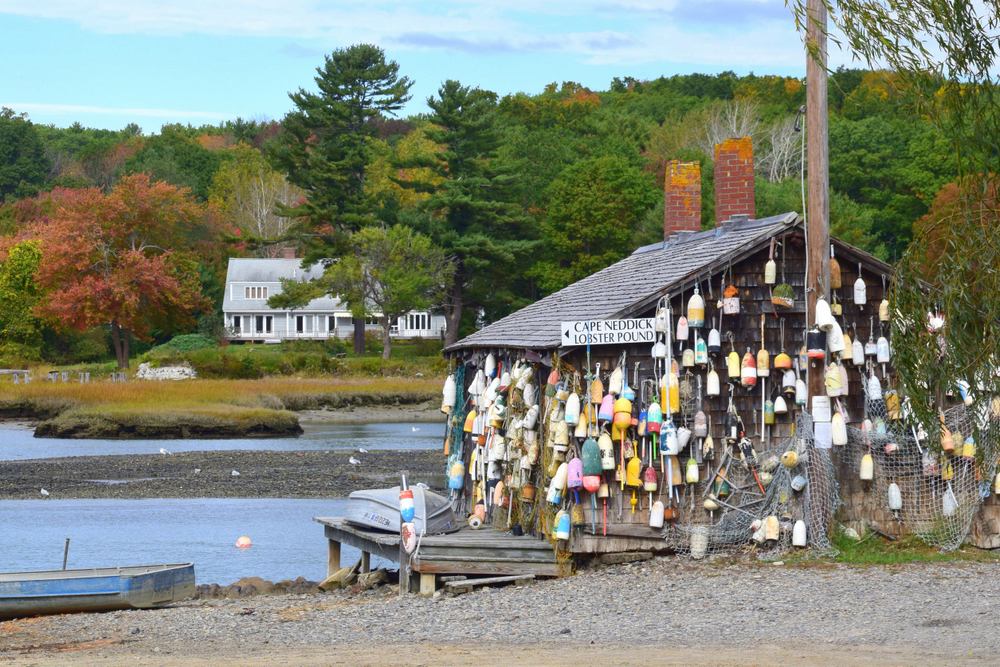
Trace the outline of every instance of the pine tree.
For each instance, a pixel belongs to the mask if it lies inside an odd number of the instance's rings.
[[[376,131],[375,121],[382,115],[395,113],[409,100],[410,78],[399,76],[399,65],[394,61],[387,61],[383,50],[374,45],[360,44],[334,51],[316,71],[317,93],[301,89],[288,95],[296,107],[284,117],[281,131],[269,148],[269,155],[275,167],[285,172],[290,182],[306,191],[306,199],[300,205],[283,209],[282,213],[296,219],[291,232],[306,250],[304,262],[308,263],[341,255],[348,250],[346,241],[350,233],[375,221],[374,208],[365,193],[366,172],[371,156],[371,143]],[[363,352],[365,321],[355,318],[355,353]]]
[[[436,177],[437,185],[414,181],[400,181],[401,185],[431,193],[421,206],[428,216],[421,224],[437,246],[443,248],[454,264],[454,278],[444,304],[447,323],[446,346],[457,341],[464,313],[494,312],[508,308],[514,297],[510,290],[512,272],[517,262],[534,244],[526,238],[526,217],[513,202],[510,189],[514,177],[498,168],[496,157],[500,139],[496,131],[497,98],[495,93],[447,80],[427,102],[432,112],[425,135],[440,148],[430,156],[401,163],[398,167],[426,167]]]

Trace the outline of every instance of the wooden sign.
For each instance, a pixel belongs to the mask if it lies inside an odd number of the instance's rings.
[[[637,343],[655,343],[654,318],[640,318],[638,319],[590,320],[561,322],[561,346],[606,345],[623,345]]]

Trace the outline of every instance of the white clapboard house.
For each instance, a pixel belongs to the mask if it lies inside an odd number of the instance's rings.
[[[349,338],[354,334],[353,318],[345,303],[334,297],[327,296],[315,299],[302,308],[290,309],[279,309],[268,307],[267,299],[282,292],[281,279],[306,280],[320,276],[323,268],[318,264],[303,270],[301,260],[294,258],[230,258],[228,266],[223,309],[227,338],[232,341],[269,342],[302,339]],[[426,311],[412,311],[397,319],[390,330],[393,338],[437,338],[442,336],[446,327],[444,316]],[[366,323],[366,330],[380,331],[378,320],[381,313],[372,313]]]

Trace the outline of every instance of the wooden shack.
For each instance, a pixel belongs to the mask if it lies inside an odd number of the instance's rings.
[[[551,423],[563,409],[553,391],[587,396],[596,377],[607,387],[616,368],[634,390],[633,426],[613,444],[619,463],[634,456],[660,476],[655,494],[623,486],[624,464],[619,464],[608,482],[611,519],[598,519],[584,491],[572,536],[558,545],[576,554],[671,549],[670,526],[710,526],[713,518],[704,506],[704,485],[716,483],[720,452],[735,445],[726,439],[727,416],[735,412],[756,451],[763,454],[783,445],[793,433],[796,415],[806,406],[796,406],[794,392],[782,395],[789,413],[776,415],[773,425],[764,424],[766,403],[782,393],[783,372],[773,368],[749,386],[728,374],[727,358],[732,351],[742,360],[748,353],[756,361],[762,347],[773,361],[781,351],[801,363],[800,378],[807,373],[805,293],[805,239],[801,216],[791,213],[757,220],[739,214],[707,231],[674,231],[662,242],[637,249],[630,256],[464,338],[445,351],[462,381],[463,406],[455,407],[449,445],[453,464],[459,456],[467,473],[462,490],[472,507],[480,501],[488,508],[496,526],[551,536],[557,519],[543,497],[560,462],[579,454],[582,439],[572,436],[562,455],[551,441]],[[676,428],[692,429],[697,412],[705,414],[716,451],[702,451],[706,438],[691,437],[684,450],[664,463],[650,457],[649,436],[641,437],[636,420],[658,392],[667,360],[656,360],[649,337],[633,343],[620,335],[613,344],[583,343],[562,330],[562,323],[653,319],[669,303],[670,358],[676,364],[681,406],[670,415]],[[889,333],[878,312],[892,267],[859,249],[833,238],[832,250],[841,268],[840,286],[832,290],[832,304],[839,326],[852,338],[867,343]],[[488,383],[528,364],[540,402],[537,443],[526,437],[518,424],[529,407],[511,386],[503,415],[490,414],[474,386],[477,376]],[[865,415],[863,373],[872,371],[872,364],[852,365],[849,348],[844,355],[848,391],[838,399],[844,415],[857,426]],[[676,329],[696,289],[705,301],[704,323],[678,341]],[[714,330],[718,331],[722,350],[715,350],[701,363],[692,363],[690,352]],[[657,496],[668,508],[664,528],[650,528],[650,511]],[[772,296],[780,283],[789,284],[795,296],[792,307],[777,306]],[[541,450],[522,480],[515,479],[533,443]],[[528,479],[537,496],[526,513],[520,494]],[[714,370],[721,380],[720,394],[708,396],[708,374]],[[853,290],[859,276],[866,287],[864,304],[855,304]],[[605,420],[594,420],[590,435],[612,428]],[[506,449],[501,461],[491,445],[498,436]],[[774,285],[764,279],[769,260],[776,271]],[[689,466],[696,466],[699,483],[686,483]],[[891,369],[879,368],[877,373],[891,386]],[[527,523],[507,522],[506,516],[529,516]],[[677,480],[677,467],[683,467],[680,484],[666,484]],[[561,383],[558,389],[546,385],[551,378]],[[655,340],[667,342],[666,333],[656,333]],[[632,494],[641,496],[633,512]],[[662,401],[665,421],[669,399]],[[488,456],[489,465],[475,459]]]

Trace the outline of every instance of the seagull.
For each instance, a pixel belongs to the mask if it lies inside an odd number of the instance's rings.
[[[236,477],[240,476],[240,473],[236,470],[235,469],[231,471],[231,475],[232,477]]]
[[[201,471],[201,469],[199,468],[195,468],[194,471],[195,474],[199,474]]]
[[[158,450],[161,455],[170,455],[173,453],[162,447]]]
[[[50,493],[45,488],[41,488],[40,491],[40,495],[44,497],[49,497]]]
[[[370,452],[367,449],[359,447],[356,451],[359,453],[366,454]]]
[[[420,428],[415,426],[411,426],[411,432],[417,432],[421,429]]]
[[[349,459],[349,463],[353,465],[358,465],[362,462],[361,461],[353,456],[352,455]]]

